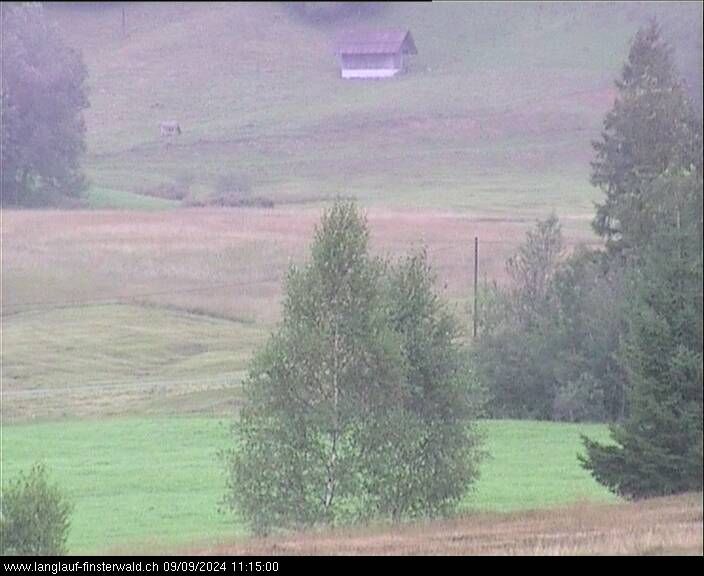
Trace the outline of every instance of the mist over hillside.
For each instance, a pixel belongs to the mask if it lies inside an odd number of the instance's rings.
[[[586,182],[591,140],[598,136],[603,115],[613,102],[613,84],[637,27],[656,15],[674,49],[678,64],[701,101],[701,3],[389,3],[348,7],[342,3],[290,5],[285,3],[125,3],[124,33],[120,4],[54,4],[48,7],[70,44],[82,50],[89,69],[91,109],[87,112],[88,152],[86,167],[96,189],[144,193],[187,179],[196,194],[208,194],[222,177],[245,178],[255,193],[285,204],[349,194],[371,203],[479,208],[482,194],[492,194],[499,205],[521,195],[528,202],[556,187],[573,189],[572,202],[588,208],[594,198]],[[384,82],[349,82],[341,80],[333,43],[341,31],[358,26],[409,28],[419,48],[407,74]],[[184,132],[177,142],[166,148],[157,133],[160,120],[178,120]]]

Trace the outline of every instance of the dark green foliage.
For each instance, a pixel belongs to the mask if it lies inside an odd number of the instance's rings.
[[[621,248],[630,246],[628,280],[629,306],[625,315],[626,331],[618,356],[627,380],[628,416],[622,424],[612,428],[613,444],[605,446],[584,438],[587,453],[582,462],[598,481],[617,493],[630,498],[639,498],[702,489],[702,282],[702,153],[701,120],[692,120],[693,111],[682,95],[670,63],[668,51],[659,40],[654,24],[636,38],[624,75],[635,103],[633,109],[641,111],[628,120],[639,150],[638,163],[612,162],[611,192],[620,190],[620,195],[608,196],[602,212],[610,205],[614,214],[628,214],[621,219]],[[641,114],[646,105],[650,115]]]
[[[655,179],[667,172],[697,170],[701,173],[702,163],[701,149],[702,125],[673,67],[670,48],[662,41],[658,26],[654,21],[649,27],[639,30],[633,42],[620,79],[616,84],[619,92],[613,109],[607,114],[601,139],[594,143],[596,158],[592,165],[592,183],[605,192],[604,202],[598,205],[593,225],[596,232],[607,240],[607,246],[613,251],[627,254],[649,238],[654,231],[653,206],[644,195]]]
[[[621,372],[614,354],[622,328],[623,290],[620,271],[609,267],[599,253],[580,248],[567,258],[561,254],[562,240],[559,223],[554,216],[538,224],[527,236],[525,243],[508,263],[511,282],[510,288],[490,287],[483,301],[479,337],[472,349],[482,382],[490,389],[490,413],[496,417],[504,417],[575,421],[615,419],[624,414],[624,396]]]
[[[0,518],[0,551],[2,555],[66,555],[66,541],[68,534],[70,513],[72,508],[56,486],[49,484],[44,465],[34,465],[27,475],[21,473],[19,478],[9,483],[2,493],[2,514]]]
[[[628,392],[629,416],[622,425],[611,428],[615,445],[603,446],[584,438],[588,454],[581,462],[598,480],[617,493],[632,499],[702,489],[702,420],[703,416],[702,393],[702,284],[702,253],[701,214],[682,219],[686,207],[701,205],[702,181],[700,175],[687,178],[689,186],[681,179],[675,184],[681,192],[679,205],[670,210],[661,210],[662,226],[642,255],[640,266],[631,272],[630,283],[632,297],[628,315],[628,335],[621,352],[621,361],[627,372],[629,385]]]
[[[476,438],[471,428],[467,374],[454,341],[455,329],[432,293],[425,259],[415,259],[385,280],[386,266],[369,256],[366,223],[352,203],[338,202],[324,216],[315,234],[311,261],[302,269],[291,269],[287,279],[282,326],[256,358],[244,387],[244,405],[233,429],[236,447],[227,454],[229,473],[225,506],[244,515],[256,532],[263,533],[275,528],[308,526],[317,523],[332,523],[381,514],[396,518],[409,515],[432,513],[452,506],[474,477]],[[430,480],[431,472],[445,474]]]
[[[488,301],[482,307],[480,337],[474,344],[473,351],[480,376],[490,393],[490,413],[496,417],[516,417],[542,419],[550,419],[556,384],[550,372],[553,343],[546,316],[549,304],[548,286],[557,266],[557,258],[562,248],[562,236],[557,218],[552,217],[539,223],[528,235],[525,243],[507,263],[507,269],[512,281],[510,289],[501,289],[495,286],[489,290]]]
[[[82,112],[88,105],[85,83],[87,72],[80,55],[65,45],[54,27],[48,23],[41,5],[37,3],[25,4],[12,4],[2,7],[2,91],[0,95],[2,112],[2,203],[25,206],[54,204],[79,196],[87,185],[80,171],[79,161],[85,147],[85,128]]]
[[[597,208],[594,229],[607,240],[607,253],[581,249],[562,261],[554,256],[559,252],[559,229],[547,221],[539,225],[510,264],[511,289],[491,289],[491,305],[484,313],[482,329],[474,348],[480,375],[492,392],[492,414],[499,416],[577,420],[624,420],[637,401],[626,396],[626,383],[631,381],[630,362],[619,351],[633,329],[632,295],[650,280],[641,269],[657,238],[674,230],[702,239],[701,175],[702,171],[702,126],[672,66],[670,51],[662,41],[655,22],[637,33],[618,84],[619,96],[612,111],[607,115],[601,140],[595,144],[596,158],[593,164],[592,182],[603,189],[607,198]]]
[[[555,371],[558,389],[553,405],[554,419],[572,421],[617,420],[625,415],[624,375],[615,353],[624,330],[624,308],[627,295],[624,284],[622,269],[609,263],[602,254],[579,246],[573,254],[560,263],[551,283],[553,328],[558,335],[555,351]]]

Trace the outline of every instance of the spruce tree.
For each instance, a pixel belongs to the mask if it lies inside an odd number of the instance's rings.
[[[587,457],[580,457],[584,466],[603,484],[616,493],[629,498],[640,498],[702,489],[702,469],[704,465],[702,454],[703,413],[702,396],[702,288],[703,284],[702,265],[701,213],[693,214],[691,209],[697,206],[701,209],[702,185],[701,174],[676,179],[668,188],[680,202],[672,202],[668,218],[661,212],[661,226],[642,256],[640,265],[631,272],[632,303],[627,318],[627,336],[619,357],[627,373],[629,415],[621,425],[611,427],[613,444],[603,445],[585,438]]]
[[[592,167],[591,183],[601,188],[605,195],[603,202],[598,204],[593,226],[596,232],[606,239],[610,251],[623,254],[637,248],[652,235],[654,228],[652,198],[646,198],[646,192],[661,174],[681,171],[701,171],[702,165],[701,149],[702,131],[701,123],[675,70],[670,47],[662,40],[659,26],[653,21],[650,25],[639,30],[634,39],[620,78],[616,83],[618,94],[612,110],[606,116],[601,139],[593,144],[596,154]]]

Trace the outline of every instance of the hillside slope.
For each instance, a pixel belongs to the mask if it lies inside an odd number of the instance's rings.
[[[648,14],[656,12],[674,38],[684,39],[679,58],[685,65],[694,57],[686,48],[701,40],[701,3],[634,5],[587,3],[389,4],[367,16],[352,16],[342,21],[312,23],[301,18],[283,3],[126,4],[126,36],[122,35],[120,7],[59,5],[50,9],[71,44],[82,49],[90,71],[91,107],[87,117],[89,149],[87,168],[96,186],[138,193],[180,179],[190,179],[197,194],[207,193],[224,174],[249,179],[255,192],[282,201],[309,201],[343,193],[382,203],[476,209],[485,207],[488,193],[514,211],[550,189],[565,190],[562,204],[549,200],[539,204],[589,211],[594,194],[586,182],[590,145],[613,98],[612,83],[624,58],[631,35]],[[334,37],[341,29],[360,24],[406,26],[412,30],[419,52],[408,75],[384,82],[342,82],[332,50]],[[159,137],[158,122],[176,118],[185,130],[176,142],[167,145]]]

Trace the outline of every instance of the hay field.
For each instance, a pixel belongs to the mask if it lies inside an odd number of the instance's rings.
[[[3,211],[2,327],[3,413],[6,422],[90,416],[153,413],[153,394],[184,400],[184,413],[214,405],[224,386],[238,385],[254,350],[262,344],[279,319],[285,275],[289,265],[303,264],[321,208],[279,208],[270,210],[244,209],[185,209],[161,211]],[[493,218],[437,211],[368,208],[372,253],[391,259],[426,245],[437,276],[437,287],[464,326],[469,325],[474,235],[480,238],[480,280],[503,281],[505,260],[517,247],[534,221],[530,218]],[[568,247],[591,240],[586,219],[576,217],[565,222]]]

